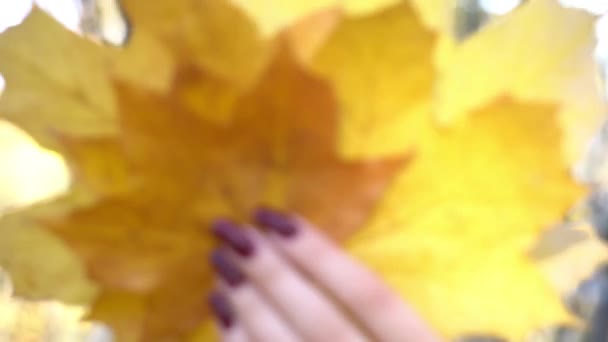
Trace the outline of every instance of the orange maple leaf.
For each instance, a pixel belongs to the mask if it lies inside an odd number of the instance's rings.
[[[78,183],[93,188],[100,179],[116,184],[121,182],[103,167],[88,167],[95,157],[94,165],[122,165],[129,172],[121,173],[125,185],[107,193],[94,205],[76,210],[65,217],[48,222],[49,226],[82,257],[91,277],[107,290],[119,291],[146,298],[145,316],[141,316],[145,339],[168,337],[189,331],[197,325],[205,312],[202,307],[206,291],[213,284],[205,258],[212,245],[206,232],[208,222],[223,214],[245,220],[253,208],[260,203],[269,203],[302,213],[324,228],[336,239],[343,240],[363,224],[377,199],[403,164],[403,159],[368,162],[343,162],[336,156],[336,101],[327,83],[303,70],[285,48],[274,60],[257,86],[238,100],[233,120],[227,125],[203,120],[179,100],[184,90],[207,84],[222,84],[219,79],[192,66],[180,69],[170,94],[164,95],[118,83],[121,134],[116,138],[90,139],[63,139]],[[93,308],[92,317],[98,316],[108,292]],[[102,189],[113,189],[108,183]]]

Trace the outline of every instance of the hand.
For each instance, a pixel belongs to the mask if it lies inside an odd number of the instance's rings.
[[[266,229],[262,232],[251,228],[242,228],[227,220],[221,220],[214,223],[213,230],[226,246],[211,253],[211,263],[219,276],[218,289],[210,298],[210,304],[218,320],[223,342],[288,342],[297,341],[330,342],[383,341],[392,342],[432,342],[440,341],[418,316],[390,289],[376,276],[342,251],[302,219],[267,209],[259,209],[255,215],[256,223]]]

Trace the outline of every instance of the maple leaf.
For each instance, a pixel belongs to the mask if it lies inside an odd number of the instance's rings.
[[[25,212],[12,213],[4,215],[0,223],[0,233],[3,237],[0,241],[0,263],[4,269],[10,272],[17,296],[25,296],[30,299],[45,300],[51,298],[68,303],[81,304],[88,304],[94,299],[97,293],[97,286],[87,277],[85,269],[72,250],[68,249],[60,239],[36,222],[38,215],[47,216],[49,211],[54,214],[63,212],[57,205],[51,208],[41,207],[30,208]]]
[[[425,28],[412,9],[405,1],[371,15],[344,19],[336,26],[312,60],[312,68],[331,82],[340,101],[344,118],[340,127],[340,153],[347,158],[363,158],[384,155],[398,154],[409,149],[418,149],[431,140],[432,118],[428,115],[435,74],[432,62],[432,53],[435,40],[433,33]]]
[[[462,43],[455,41],[450,27],[440,23],[435,23],[442,31],[435,58],[439,74],[436,86],[437,96],[434,108],[438,122],[448,125],[465,118],[472,112],[505,95],[525,101],[553,102],[560,105],[559,120],[565,132],[563,148],[564,160],[569,165],[578,160],[585,146],[601,121],[605,108],[600,90],[595,79],[597,74],[593,53],[595,42],[593,30],[594,17],[583,11],[562,7],[557,0],[531,0],[506,16],[494,20]]]
[[[0,63],[3,77],[10,86],[3,91],[0,109],[3,117],[23,128],[39,142],[47,146],[57,147],[53,136],[55,132],[62,132],[78,135],[88,135],[95,136],[116,133],[115,116],[116,108],[109,74],[105,72],[103,48],[83,39],[74,39],[75,35],[70,33],[37,8],[27,19],[27,24],[21,29],[10,29],[10,33],[0,35]],[[23,113],[37,113],[34,115],[23,115]]]
[[[140,184],[125,197],[106,200],[91,209],[73,214],[66,223],[59,223],[54,230],[82,254],[95,280],[108,286],[140,290],[140,281],[157,283],[142,286],[161,289],[150,294],[160,302],[158,308],[147,308],[148,315],[159,315],[146,331],[147,336],[163,336],[162,327],[170,331],[181,325],[199,323],[184,321],[185,314],[162,310],[163,305],[170,305],[175,311],[182,307],[200,309],[204,287],[211,285],[210,276],[199,263],[209,250],[209,236],[201,234],[202,225],[219,215],[228,215],[246,220],[254,205],[264,202],[287,207],[303,213],[326,228],[331,226],[330,235],[342,240],[360,225],[402,162],[345,163],[338,160],[334,151],[336,106],[330,91],[323,82],[304,73],[287,56],[279,56],[254,91],[240,100],[232,123],[226,127],[201,123],[195,114],[175,101],[184,87],[191,87],[193,82],[214,82],[205,74],[193,76],[195,70],[185,69],[177,78],[175,92],[159,99],[132,89],[119,87],[122,112],[122,139],[116,143],[124,146],[125,159],[130,162],[131,173]],[[142,241],[134,251],[129,235],[141,235]],[[336,202],[343,208],[336,211]],[[179,323],[170,317],[179,317]]]
[[[338,240],[343,240],[362,224],[394,173],[404,164],[402,160],[353,163],[340,161],[335,151],[338,106],[327,83],[301,69],[284,48],[279,52],[255,87],[236,100],[232,120],[228,124],[207,120],[198,112],[215,108],[202,105],[195,108],[186,100],[194,89],[223,89],[231,86],[226,80],[195,65],[182,65],[169,92],[164,94],[123,82],[115,82],[120,130],[116,135],[92,138],[65,135],[58,138],[73,171],[75,185],[96,193],[99,199],[90,204],[79,206],[64,215],[40,220],[67,243],[83,261],[90,277],[101,287],[101,292],[90,316],[114,323],[118,333],[136,334],[122,338],[158,339],[187,333],[196,327],[205,315],[205,295],[213,284],[209,268],[201,264],[214,244],[205,227],[213,218],[223,215],[246,219],[255,205],[265,203],[297,210],[325,227],[332,227],[328,232]],[[122,303],[115,312],[114,302]],[[134,326],[125,327],[126,322],[132,322]]]
[[[349,249],[377,270],[409,300],[449,338],[467,332],[486,332],[520,340],[532,329],[548,323],[568,320],[558,295],[526,254],[539,234],[556,220],[555,213],[564,212],[583,191],[572,182],[562,163],[560,148],[561,133],[556,118],[556,107],[546,105],[527,105],[503,99],[472,113],[471,118],[440,133],[426,152],[421,153],[393,186],[376,213],[373,221],[350,241]]]

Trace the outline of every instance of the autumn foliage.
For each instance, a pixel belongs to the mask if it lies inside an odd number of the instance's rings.
[[[33,298],[53,298],[89,305],[91,318],[108,322],[124,341],[208,340],[211,333],[205,299],[214,282],[206,257],[216,243],[209,233],[208,222],[223,215],[247,222],[255,205],[268,204],[302,213],[380,274],[406,298],[447,338],[470,332],[489,332],[518,339],[534,327],[569,319],[558,296],[526,253],[540,233],[556,222],[584,193],[567,171],[584,144],[582,137],[596,126],[602,108],[588,66],[592,26],[587,14],[561,8],[552,0],[533,0],[459,44],[453,41],[441,14],[448,10],[448,1],[272,1],[202,0],[150,1],[124,0],[124,9],[132,24],[132,39],[122,48],[100,45],[70,32],[36,8],[23,24],[0,35],[0,70],[8,82],[0,101],[0,115],[25,129],[43,146],[60,151],[73,173],[70,191],[58,198],[0,217],[0,265],[11,271],[18,293]],[[585,102],[571,83],[588,88]],[[554,30],[569,30],[569,34],[550,40]],[[541,41],[534,54],[525,50]]]

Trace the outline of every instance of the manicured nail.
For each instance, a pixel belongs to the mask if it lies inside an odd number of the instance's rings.
[[[273,231],[282,236],[287,237],[291,237],[297,234],[298,229],[296,224],[294,220],[287,215],[275,210],[268,208],[258,208],[254,214],[254,218],[257,223],[263,226],[268,229]]]
[[[254,251],[254,246],[252,240],[247,236],[245,231],[229,220],[223,219],[217,219],[212,225],[212,230],[215,235],[230,247],[238,254],[244,257],[249,257],[253,255]]]
[[[226,297],[220,293],[215,292],[210,295],[209,300],[209,304],[211,308],[213,313],[217,320],[224,329],[228,329],[234,324],[234,320],[235,316],[232,307]]]
[[[235,287],[241,285],[245,280],[245,275],[239,268],[230,258],[229,254],[224,250],[218,249],[213,251],[210,258],[211,259],[211,263],[215,270],[225,282],[231,286]]]

